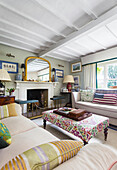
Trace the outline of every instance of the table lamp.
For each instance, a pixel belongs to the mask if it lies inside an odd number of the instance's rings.
[[[4,95],[4,93],[3,93],[5,90],[5,85],[2,84],[2,82],[7,82],[11,81],[11,79],[7,71],[3,69],[0,69],[0,91],[1,93],[0,94]]]
[[[63,84],[64,83],[68,83],[67,86],[68,91],[71,92],[72,85],[70,84],[73,83],[74,83],[74,79],[72,75],[68,75],[64,76]]]

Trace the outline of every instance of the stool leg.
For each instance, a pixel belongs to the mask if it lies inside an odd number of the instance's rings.
[[[33,115],[33,102],[32,104],[32,117]]]
[[[61,98],[60,100],[60,108],[61,106]]]
[[[44,129],[46,129],[46,120],[44,118],[43,121]]]
[[[36,109],[36,116],[37,114],[37,103],[35,103]]]
[[[56,109],[56,100],[54,100],[54,106]]]
[[[27,102],[27,117],[29,117],[28,111],[29,113],[29,104]]]

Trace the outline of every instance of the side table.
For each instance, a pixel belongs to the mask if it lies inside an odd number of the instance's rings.
[[[12,103],[15,103],[15,96],[0,96],[0,106]]]
[[[61,94],[62,94],[66,95],[64,94],[68,95],[69,101],[70,102],[66,103],[65,107],[72,107],[71,94],[73,92],[61,92]]]

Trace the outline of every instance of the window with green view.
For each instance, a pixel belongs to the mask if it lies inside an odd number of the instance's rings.
[[[114,60],[103,62],[97,63],[97,88],[108,88],[113,86],[117,86],[117,59],[115,60]]]

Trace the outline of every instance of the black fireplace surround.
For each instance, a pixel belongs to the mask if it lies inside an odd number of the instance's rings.
[[[45,103],[46,103],[47,106],[48,102],[48,89],[28,89],[27,92],[27,100],[38,100],[39,102],[39,107],[44,107]]]

